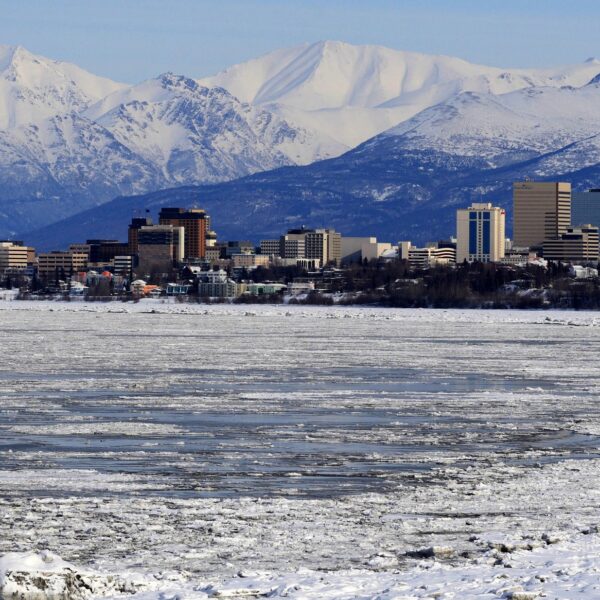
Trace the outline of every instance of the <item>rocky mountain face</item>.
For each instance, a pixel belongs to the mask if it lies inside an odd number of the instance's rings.
[[[93,76],[77,67],[37,57],[20,48],[2,48],[0,55],[0,237],[9,236],[103,203],[121,194],[135,194],[180,184],[195,184],[222,181],[290,164],[304,164],[339,151],[340,146],[324,136],[290,124],[280,116],[265,109],[241,102],[223,88],[207,88],[188,78],[167,73],[136,86],[126,86]]]

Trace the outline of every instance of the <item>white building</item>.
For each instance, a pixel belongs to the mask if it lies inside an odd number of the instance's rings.
[[[494,206],[490,203],[473,203],[469,208],[457,210],[457,262],[472,262],[476,261],[483,262],[496,262],[501,260],[505,253],[505,210]]]
[[[392,248],[391,243],[384,243],[378,242],[376,237],[344,237],[341,238],[341,258],[342,264],[346,264],[354,262],[360,262],[365,259],[370,260],[380,258],[384,253]]]
[[[234,297],[238,295],[238,287],[236,283],[228,277],[227,272],[221,269],[217,271],[204,271],[200,273],[199,278],[200,279],[198,292],[201,297]]]
[[[411,268],[418,269],[426,269],[438,265],[443,265],[454,264],[456,261],[456,249],[452,246],[444,246],[440,247],[434,243],[422,248],[416,247],[409,241],[402,241],[398,243],[398,258],[401,260],[407,260],[410,264]]]

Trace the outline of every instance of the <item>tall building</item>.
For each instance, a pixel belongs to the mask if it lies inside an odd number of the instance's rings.
[[[457,210],[457,239],[456,260],[459,264],[464,261],[496,262],[503,259],[505,250],[505,210],[494,206],[490,203],[473,203],[470,208]]]
[[[138,232],[138,265],[137,272],[141,275],[150,275],[160,273],[168,273],[173,268],[175,263],[183,261],[185,244],[185,231],[183,227],[174,227],[170,225],[153,225],[141,227]]]
[[[591,189],[585,192],[572,193],[571,216],[571,224],[574,226],[581,226],[587,224],[591,224],[600,228],[600,189]]]
[[[159,214],[159,224],[164,225],[171,225],[175,227],[183,227],[185,230],[185,245],[184,254],[185,258],[204,258],[207,242],[207,235],[210,230],[210,218],[203,209],[162,208]]]
[[[138,255],[138,238],[139,230],[143,227],[150,227],[153,223],[151,218],[147,217],[139,218],[141,217],[133,217],[128,229],[128,250],[127,254],[134,255]]]
[[[544,240],[557,239],[571,225],[571,183],[559,182],[533,182],[527,181],[513,183],[513,242],[516,247],[538,247],[543,245]]]
[[[599,230],[597,226],[587,224],[581,227],[570,227],[556,239],[545,240],[543,244],[543,255],[546,260],[575,263],[580,262],[598,262],[599,256]]]

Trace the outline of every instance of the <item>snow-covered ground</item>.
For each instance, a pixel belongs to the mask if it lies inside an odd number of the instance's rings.
[[[0,301],[0,557],[0,596],[110,597],[137,594],[138,598],[273,597],[304,598],[600,598],[600,541],[597,518],[600,499],[599,345],[597,312],[445,311],[283,306],[189,305],[151,301],[134,304]]]

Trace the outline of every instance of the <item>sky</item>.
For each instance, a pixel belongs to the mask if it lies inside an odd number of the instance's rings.
[[[277,48],[328,39],[358,44],[377,44],[403,50],[457,56],[472,62],[503,67],[542,67],[581,62],[592,56],[600,56],[600,2],[594,0],[390,0],[0,0],[0,44],[21,45],[33,52],[50,58],[72,62],[94,73],[131,84],[167,71],[195,77],[207,76],[231,65],[259,56]]]

